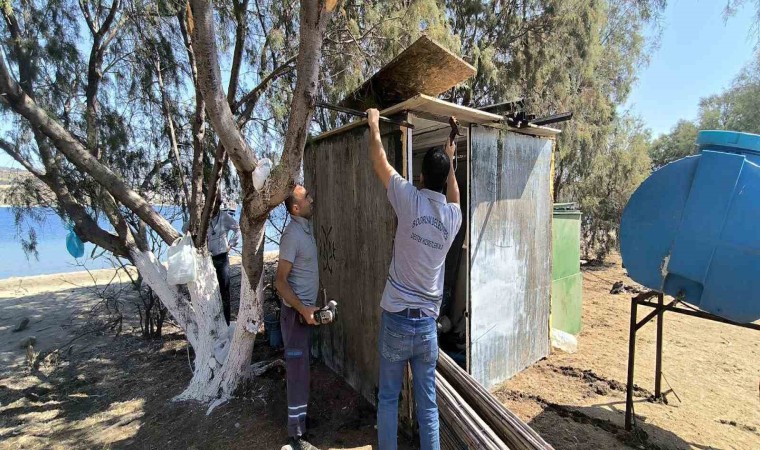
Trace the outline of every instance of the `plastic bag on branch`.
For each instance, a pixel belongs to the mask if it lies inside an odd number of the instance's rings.
[[[66,244],[67,250],[72,257],[76,258],[81,258],[84,254],[84,244],[79,238],[73,230],[73,228],[69,227],[69,232],[66,239]]]
[[[187,233],[172,244],[168,250],[167,282],[173,285],[184,284],[196,280],[197,276],[197,267],[196,254],[190,234]]]

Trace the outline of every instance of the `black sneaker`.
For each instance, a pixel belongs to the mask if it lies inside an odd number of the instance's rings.
[[[308,441],[305,440],[303,436],[299,436],[293,438],[293,437],[289,439],[289,444],[292,450],[319,450],[315,446],[311,445]]]

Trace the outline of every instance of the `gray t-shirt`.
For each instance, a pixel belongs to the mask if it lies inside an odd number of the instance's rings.
[[[398,221],[394,244],[394,252],[380,306],[388,312],[397,312],[407,308],[420,308],[427,316],[437,318],[443,294],[445,260],[448,251],[462,223],[462,213],[458,204],[447,202],[445,195],[426,189],[419,190],[396,173],[391,178],[387,192],[388,198],[396,213]]]
[[[318,255],[316,243],[313,233],[311,224],[307,219],[291,215],[291,220],[285,228],[280,240],[279,258],[289,262],[293,265],[287,280],[296,295],[304,305],[315,306],[318,293],[319,284]],[[283,301],[286,306],[291,307],[287,302]]]

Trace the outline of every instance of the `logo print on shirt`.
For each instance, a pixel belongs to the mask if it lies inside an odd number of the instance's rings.
[[[432,216],[420,216],[412,222],[412,230],[418,226],[423,224],[427,224],[432,226],[440,231],[443,235],[444,240],[448,240],[449,232],[443,224],[440,219]]]
[[[415,233],[412,233],[411,238],[412,239],[427,246],[438,250],[442,250],[443,249],[443,245],[437,242],[427,239],[423,238]]]

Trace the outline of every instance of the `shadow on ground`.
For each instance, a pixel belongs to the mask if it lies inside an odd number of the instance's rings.
[[[61,349],[56,357],[45,360],[38,370],[32,371],[25,364],[5,365],[0,369],[0,448],[99,448],[221,449],[230,448],[280,449],[285,442],[287,409],[284,370],[276,367],[242,389],[238,396],[226,404],[218,407],[207,417],[205,406],[190,402],[174,403],[171,399],[182,391],[191,377],[191,357],[183,334],[175,327],[167,326],[163,339],[150,341],[139,336],[139,330],[125,328],[119,337],[110,332],[92,333]],[[312,366],[312,394],[309,407],[311,442],[321,448],[371,448],[376,445],[375,410],[328,368],[318,362]],[[92,308],[91,289],[74,288],[39,294],[33,298],[5,298],[0,301],[0,315],[35,315],[28,333],[48,324],[41,321],[66,303],[82,300],[80,307]],[[254,348],[253,361],[269,360],[282,357],[281,351],[270,348],[261,332]],[[67,341],[81,331],[81,326],[53,324],[58,343]],[[0,339],[12,343],[22,337],[5,326],[0,332]],[[233,299],[237,297],[240,269],[236,264],[233,268]],[[25,350],[8,346],[9,358],[19,362]],[[402,448],[412,448],[408,442],[400,442]],[[69,314],[78,315],[75,307]],[[54,346],[51,338],[48,347]]]
[[[284,370],[274,369],[258,378],[236,398],[206,416],[204,406],[190,402],[175,403],[170,400],[181,391],[191,377],[185,340],[178,332],[153,343],[134,336],[105,337],[109,346],[82,352],[68,360],[63,357],[54,371],[32,375],[20,373],[4,378],[0,385],[0,442],[0,447],[19,448],[101,448],[108,446],[115,448],[280,448],[286,439],[286,410]],[[309,410],[313,443],[321,448],[351,448],[371,446],[376,442],[374,409],[323,364],[317,362],[312,369],[312,396]],[[270,349],[260,336],[255,347],[255,361],[281,357],[281,352]]]
[[[540,397],[526,395],[512,391],[505,394],[515,400],[534,401],[544,410],[527,423],[534,429],[550,444],[557,450],[586,450],[634,448],[652,450],[679,449],[720,449],[717,447],[707,446],[686,441],[673,432],[646,422],[646,417],[635,415],[636,426],[629,433],[624,427],[625,401],[617,401],[589,406],[565,405],[548,402]],[[650,399],[637,396],[634,401],[634,406],[643,402],[650,402]]]

